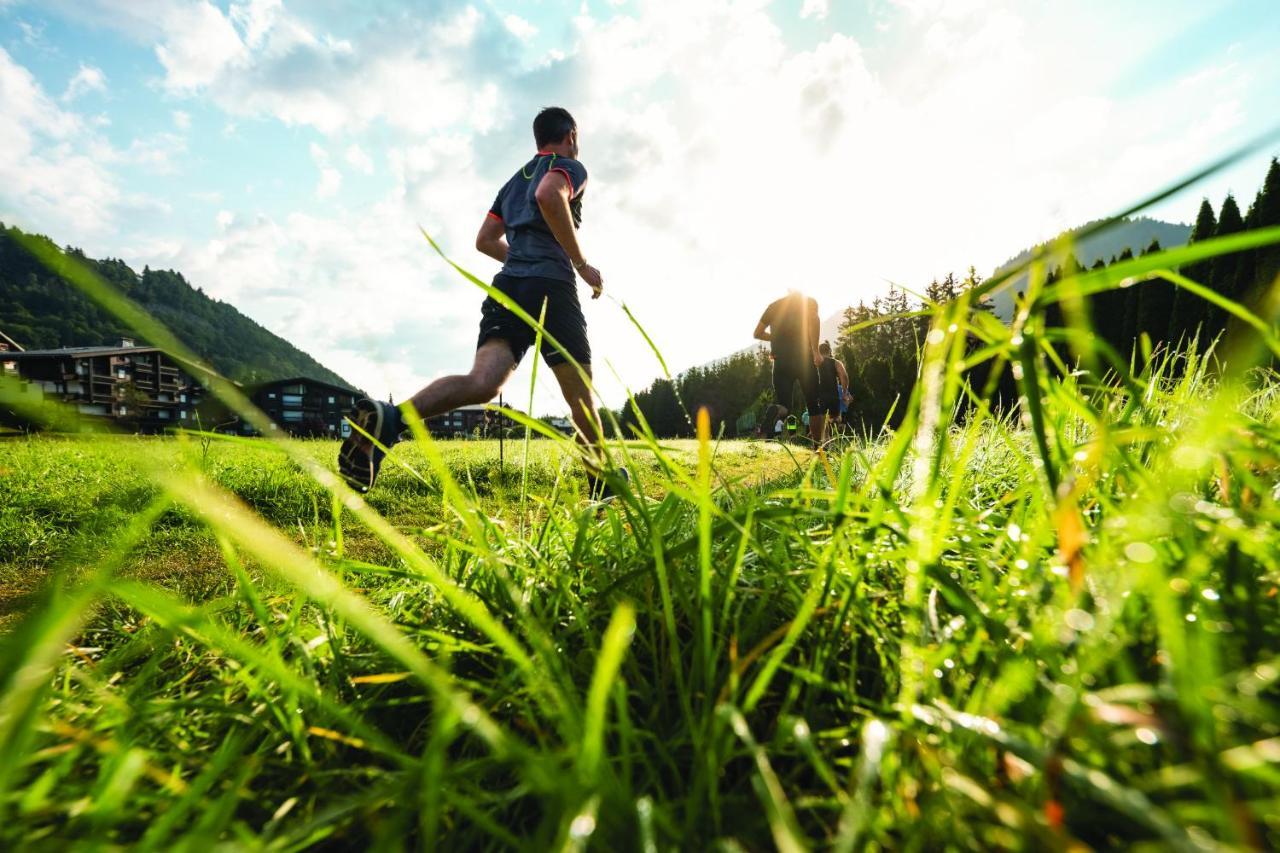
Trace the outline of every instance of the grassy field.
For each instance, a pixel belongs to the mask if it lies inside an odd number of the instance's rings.
[[[100,558],[115,532],[162,494],[157,474],[175,474],[192,465],[211,483],[233,494],[299,546],[337,556],[332,498],[289,453],[332,467],[338,444],[328,441],[209,440],[127,436],[35,436],[0,440],[0,475],[7,491],[0,510],[0,626],[19,615],[56,568],[78,571]],[[536,498],[525,503],[525,516],[530,523],[545,521],[550,506],[577,507],[586,499],[580,467],[563,448],[545,440],[532,441],[526,466],[522,441],[508,441],[501,460],[498,441],[448,441],[441,444],[444,463],[483,513],[506,526],[520,523],[522,487]],[[207,594],[230,582],[216,536],[195,515],[178,507],[168,509],[132,550],[120,568],[121,575],[159,582],[172,589]],[[397,450],[367,503],[426,552],[438,553],[446,540],[439,529],[449,521],[439,480],[422,475],[430,468],[420,449],[411,444]],[[727,441],[717,445],[717,475],[734,488],[769,488],[796,481],[808,453],[773,443]],[[341,556],[370,563],[394,560],[394,550],[346,514]],[[652,498],[665,493],[653,452],[635,455],[636,482]],[[663,452],[670,463],[691,472],[696,468],[696,441],[663,442]]]
[[[833,447],[824,455],[714,442],[700,416],[698,442],[661,444],[644,431],[607,452],[637,476],[608,506],[587,505],[565,441],[537,441],[527,463],[512,444],[509,471],[497,471],[493,445],[416,443],[365,501],[332,476],[332,445],[163,439],[19,440],[0,444],[6,623],[0,665],[0,846],[21,847],[496,849],[1232,849],[1280,847],[1280,379],[1268,366],[1280,355],[1274,320],[1229,306],[1240,325],[1218,351],[1188,347],[1122,359],[1091,337],[1084,296],[1175,275],[1168,270],[1280,237],[1276,228],[1152,254],[1048,283],[1036,268],[1010,327],[960,301],[933,309],[916,387],[898,431]],[[1022,398],[1012,412],[991,411],[963,369],[986,361],[1013,373]],[[1046,328],[1045,307],[1060,301],[1067,326]],[[102,301],[145,330],[145,321],[103,295]]]

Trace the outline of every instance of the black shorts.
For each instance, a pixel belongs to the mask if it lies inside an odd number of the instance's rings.
[[[580,365],[590,365],[591,357],[585,319],[579,302],[575,283],[540,277],[514,277],[500,273],[493,279],[493,287],[505,294],[536,321],[541,315],[544,298],[547,302],[543,327]],[[490,296],[483,302],[477,349],[490,339],[504,339],[510,346],[517,365],[535,341],[536,330]],[[546,364],[555,365],[567,362],[564,355],[552,346],[544,334],[540,350]]]
[[[829,417],[836,418],[840,417],[840,400],[838,395],[834,391],[827,394],[820,394],[816,413],[825,415]]]
[[[819,408],[817,370],[812,361],[806,358],[796,359],[775,358],[773,369],[773,381],[776,400],[781,405],[791,410],[793,390],[795,382],[800,383],[806,406],[811,414],[817,412]]]

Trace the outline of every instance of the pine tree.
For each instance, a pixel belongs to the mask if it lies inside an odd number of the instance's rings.
[[[1181,339],[1190,339],[1195,333],[1196,327],[1204,321],[1207,306],[1202,299],[1179,288],[1174,297],[1167,339],[1175,343]],[[1205,198],[1202,202],[1188,243],[1193,244],[1211,238],[1217,230],[1217,220],[1209,200]],[[1208,285],[1211,271],[1211,262],[1201,262],[1189,265],[1181,270],[1182,274],[1198,283]]]
[[[1104,310],[1111,312],[1114,320],[1112,344],[1122,356],[1128,356],[1132,350],[1134,341],[1137,336],[1138,288],[1130,286],[1122,289],[1117,288],[1108,293],[1112,298]],[[1117,258],[1117,264],[1133,259],[1133,252],[1126,247]]]
[[[1264,228],[1280,226],[1280,161],[1273,157],[1263,187],[1255,203],[1256,224],[1251,227]],[[1257,251],[1253,281],[1250,284],[1250,292],[1258,292],[1265,288],[1270,288],[1280,274],[1280,245],[1271,245]]]
[[[1239,298],[1238,285],[1239,257],[1237,253],[1217,256],[1212,261],[1209,284],[1210,288],[1223,297],[1234,300]],[[1223,237],[1242,232],[1244,228],[1244,222],[1233,194],[1228,194],[1222,205],[1214,237]],[[1205,337],[1210,340],[1222,334],[1226,327],[1227,313],[1217,306],[1209,305],[1206,312],[1205,327]]]
[[[1151,279],[1137,288],[1137,323],[1134,336],[1146,333],[1154,344],[1167,338],[1169,327],[1169,319],[1174,303],[1176,287],[1171,283],[1162,279]],[[1162,251],[1158,239],[1153,239],[1152,243],[1143,251],[1144,255]]]

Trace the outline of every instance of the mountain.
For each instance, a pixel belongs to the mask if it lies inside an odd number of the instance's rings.
[[[66,251],[83,262],[165,325],[189,347],[228,378],[247,384],[303,375],[356,390],[353,385],[309,355],[239,312],[233,305],[209,297],[199,288],[193,288],[179,272],[145,269],[140,275],[119,259],[93,260],[75,248]],[[0,225],[0,329],[28,350],[113,344],[124,336],[145,343],[138,335],[38,262],[21,244],[22,231]],[[41,235],[35,238],[53,244]]]
[[[1073,249],[1076,259],[1086,268],[1091,266],[1098,260],[1109,261],[1128,249],[1135,255],[1141,254],[1155,239],[1165,249],[1187,244],[1192,227],[1178,223],[1171,223],[1144,217],[1123,220],[1102,232],[1088,236],[1076,242]],[[1015,277],[991,297],[995,314],[1005,320],[1012,318],[1015,293],[1025,290],[1028,275],[1024,272]],[[1096,220],[1064,233],[1055,239],[1024,250],[1008,260],[996,269],[995,276],[1029,259],[1037,249],[1045,248],[1063,238],[1072,238],[1081,231],[1095,225]],[[1060,254],[1049,260],[1052,267],[1060,267],[1065,258]]]

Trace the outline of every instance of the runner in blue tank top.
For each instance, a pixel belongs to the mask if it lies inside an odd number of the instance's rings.
[[[483,221],[476,239],[476,249],[503,264],[492,286],[536,320],[545,306],[544,329],[590,376],[591,352],[575,285],[578,277],[591,288],[593,300],[604,291],[601,272],[587,262],[575,232],[581,223],[587,170],[578,159],[578,129],[572,116],[560,107],[547,107],[532,122],[537,152],[504,183]],[[465,405],[493,400],[535,340],[535,330],[499,301],[489,296],[482,305],[477,348],[470,373],[438,378],[407,401],[423,420]],[[607,477],[627,478],[623,468],[606,476],[602,468],[604,458],[599,445],[602,435],[589,387],[572,363],[544,337],[540,353],[556,377],[572,416],[587,465],[590,495],[599,498],[610,493]],[[352,487],[365,492],[373,485],[385,453],[354,429],[339,451],[339,472]],[[389,448],[404,430],[400,410],[382,401],[360,400],[349,419]]]

